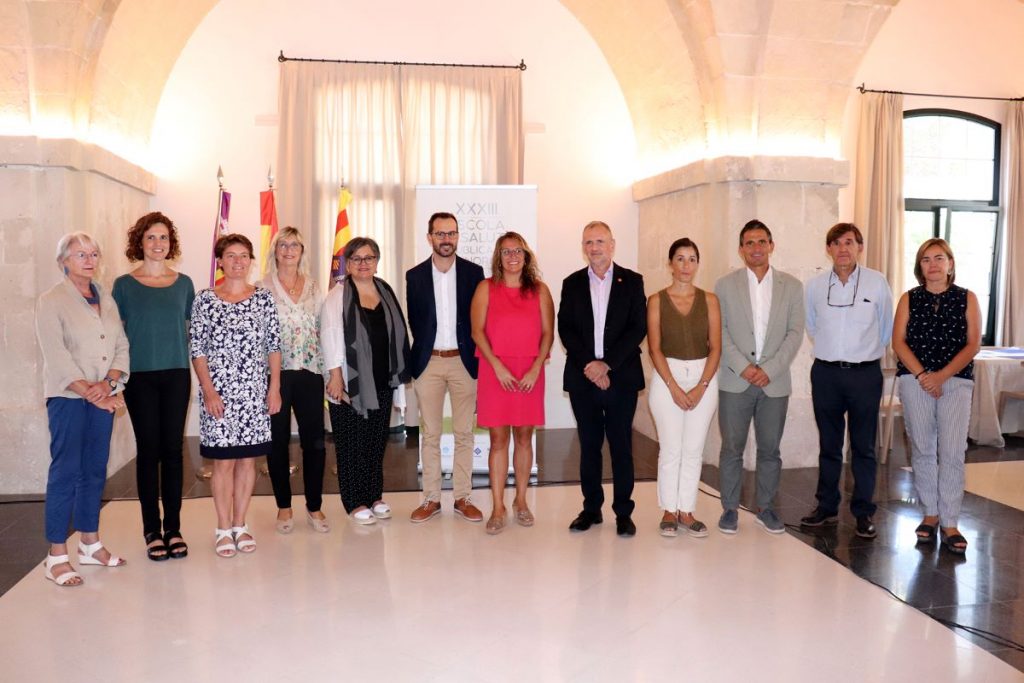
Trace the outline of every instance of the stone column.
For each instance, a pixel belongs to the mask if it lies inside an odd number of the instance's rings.
[[[670,284],[667,249],[675,239],[688,236],[700,246],[702,260],[697,285],[710,291],[718,278],[743,264],[738,252],[738,230],[749,220],[757,217],[770,227],[776,245],[771,264],[805,282],[830,264],[823,245],[826,232],[838,219],[838,189],[848,183],[848,162],[823,158],[761,157],[724,157],[700,161],[633,184],[634,199],[640,204],[639,239],[640,247],[638,266],[644,275],[648,295]],[[784,467],[817,466],[818,443],[810,396],[809,370],[812,358],[807,338],[792,367],[793,389],[782,447]],[[647,402],[641,397],[635,422],[636,429],[653,438],[657,438]],[[716,419],[711,426],[704,456],[710,465],[718,462],[720,439]],[[752,431],[744,463],[749,468],[753,467],[753,435]],[[647,354],[643,355],[649,376],[653,370]]]
[[[72,140],[56,140],[27,137],[0,137],[0,319],[3,331],[0,340],[0,415],[0,494],[32,494],[44,492],[49,460],[49,435],[42,386],[42,361],[35,335],[35,300],[62,278],[55,261],[56,244],[62,234],[81,230],[90,233],[101,244],[102,258],[99,282],[108,292],[114,278],[128,269],[124,251],[126,230],[149,209],[149,199],[156,189],[154,176],[100,148]],[[116,471],[136,454],[129,416],[120,413],[116,418],[108,472]]]

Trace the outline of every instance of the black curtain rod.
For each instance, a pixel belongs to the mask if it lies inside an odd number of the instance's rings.
[[[1024,101],[1024,97],[1011,98],[1007,97],[976,96],[966,95],[957,95],[909,92],[869,89],[862,83],[857,89],[862,94],[868,92],[876,93],[895,94],[914,96],[943,98],[960,99],[988,100],[995,101]]]
[[[358,60],[331,59],[315,58],[298,58],[285,56],[282,49],[277,60],[281,62],[291,61],[304,62],[337,63],[362,64],[370,64],[408,66],[427,66],[487,68],[504,69],[518,69],[522,71],[526,71],[527,67],[523,59],[518,65],[460,64],[386,61]]]

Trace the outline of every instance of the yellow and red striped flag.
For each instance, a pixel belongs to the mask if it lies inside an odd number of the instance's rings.
[[[219,192],[219,205],[218,214],[213,237],[213,244],[211,248],[211,257],[210,286],[213,287],[220,284],[224,281],[225,277],[223,270],[218,267],[215,254],[213,250],[218,239],[229,232],[228,222],[230,206],[231,194],[221,188]]]
[[[346,273],[343,253],[345,246],[352,236],[347,213],[347,209],[352,199],[352,194],[344,185],[339,189],[338,210],[332,253],[330,281],[329,288],[333,287]]]
[[[269,189],[260,193],[261,246],[261,276],[265,274],[270,259],[275,257],[269,253],[271,242],[278,232],[278,225],[275,200],[273,190]]]

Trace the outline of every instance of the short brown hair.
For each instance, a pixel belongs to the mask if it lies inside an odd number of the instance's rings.
[[[769,243],[773,243],[772,233],[766,224],[758,219],[752,219],[744,225],[739,234],[739,246],[743,247],[743,241],[746,234],[748,232],[756,230],[763,230],[767,235]]]
[[[845,223],[841,222],[836,224],[830,228],[826,235],[825,241],[826,247],[831,245],[848,232],[853,232],[856,242],[863,247],[864,242],[862,233],[854,223]]]
[[[429,217],[428,224],[428,235],[433,233],[434,223],[438,220],[447,219],[454,220],[457,232],[459,228],[458,221],[455,215],[449,212],[436,212]]]
[[[920,263],[925,252],[930,248],[934,246],[940,247],[950,261],[952,267],[947,278],[947,285],[952,285],[955,280],[955,261],[953,253],[949,244],[943,238],[933,238],[925,241],[919,248],[915,257],[914,272],[915,277],[920,285],[925,285],[926,281]]]
[[[176,260],[180,255],[180,246],[175,225],[167,216],[158,211],[146,214],[137,220],[135,224],[128,230],[128,241],[125,253],[130,262],[142,261],[144,257],[142,242],[146,232],[155,225],[162,224],[168,228],[169,234],[169,249],[166,260]]]
[[[222,258],[225,251],[228,247],[237,244],[244,246],[247,250],[251,259],[254,258],[254,251],[252,243],[246,236],[239,233],[231,233],[221,236],[216,242],[214,248],[214,256],[219,259]]]

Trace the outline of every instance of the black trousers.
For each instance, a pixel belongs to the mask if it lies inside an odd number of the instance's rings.
[[[613,384],[608,390],[601,390],[594,384],[583,390],[569,392],[571,406],[576,420],[581,452],[580,457],[580,475],[585,511],[599,513],[604,503],[602,448],[606,436],[609,444],[613,478],[613,498],[612,509],[617,517],[626,517],[631,515],[635,505],[631,498],[634,485],[634,474],[632,454],[632,425],[637,403],[637,391],[616,389]]]
[[[329,409],[336,450],[338,470],[339,491],[344,508],[348,514],[360,507],[369,507],[383,496],[383,463],[389,429],[393,396],[393,389],[385,388],[378,392],[379,409],[369,411],[366,418],[361,417],[348,403],[329,403]]]
[[[138,494],[142,513],[144,534],[155,533],[180,531],[180,515],[183,481],[183,434],[190,394],[191,376],[187,368],[154,371],[132,372],[125,387],[124,398],[131,420],[137,444],[136,473]],[[163,502],[163,524],[161,524],[159,500]]]
[[[829,514],[837,514],[841,498],[839,487],[843,466],[843,447],[848,418],[852,456],[851,467],[854,478],[854,487],[850,508],[854,516],[873,515],[876,509],[873,499],[876,479],[877,462],[874,448],[877,434],[879,405],[882,393],[883,378],[879,364],[845,368],[831,366],[815,361],[811,369],[812,402],[819,435],[819,473],[816,496],[819,508]]]
[[[271,417],[272,445],[267,457],[268,469],[276,502],[278,508],[291,508],[291,493],[289,467],[289,446],[291,435],[291,415],[294,410],[298,429],[302,454],[302,469],[306,507],[309,512],[319,511],[321,507],[325,465],[325,450],[323,417],[324,381],[321,375],[305,370],[287,370],[280,373],[281,410]]]

